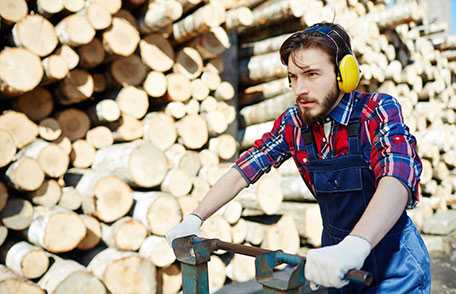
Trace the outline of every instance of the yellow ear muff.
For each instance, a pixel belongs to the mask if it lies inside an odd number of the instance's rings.
[[[342,59],[339,64],[340,79],[338,79],[338,85],[340,90],[346,93],[351,92],[357,88],[360,79],[359,68],[358,64],[354,56],[350,54],[346,54]]]

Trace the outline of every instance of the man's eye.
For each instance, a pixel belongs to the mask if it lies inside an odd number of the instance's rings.
[[[318,73],[316,72],[311,72],[307,74],[311,77],[315,77],[318,76]]]

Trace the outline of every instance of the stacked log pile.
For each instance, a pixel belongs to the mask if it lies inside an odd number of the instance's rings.
[[[363,65],[363,89],[388,91],[401,100],[406,121],[418,137],[424,168],[422,186],[426,201],[414,217],[419,221],[456,204],[453,195],[456,185],[453,176],[455,144],[451,141],[455,116],[453,108],[455,59],[453,39],[428,39],[442,27],[423,26],[419,7],[399,6],[387,8],[382,1],[349,1],[342,6],[340,1],[260,0],[90,0],[52,1],[2,0],[0,4],[1,31],[0,48],[0,160],[0,257],[1,267],[0,293],[21,289],[20,293],[178,293],[182,285],[180,268],[164,237],[165,233],[195,208],[210,188],[231,164],[236,155],[271,127],[271,121],[294,101],[286,79],[286,70],[280,63],[277,51],[284,39],[293,31],[332,17],[332,11],[338,11],[337,21],[347,26],[354,40],[355,52]],[[292,162],[287,160],[278,171],[272,170],[203,224],[203,236],[293,253],[303,253],[306,247],[320,245],[321,223],[318,206],[301,180]],[[214,291],[230,281],[244,281],[254,278],[253,258],[218,252],[209,262],[210,288]],[[237,95],[239,99],[243,138],[238,143],[229,128],[236,125]],[[238,63],[239,85],[225,73]],[[239,60],[229,58],[226,50],[238,52]],[[442,140],[437,131],[443,129],[448,139]]]

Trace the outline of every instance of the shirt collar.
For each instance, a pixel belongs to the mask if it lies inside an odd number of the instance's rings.
[[[353,111],[355,90],[351,92],[344,94],[341,100],[329,114],[329,118],[330,117],[335,121],[339,123],[347,126],[352,112]]]

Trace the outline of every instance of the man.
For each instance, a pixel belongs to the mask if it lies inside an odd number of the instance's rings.
[[[330,23],[319,23],[289,37],[282,45],[280,51],[282,63],[288,67],[290,85],[296,96],[296,103],[277,118],[271,131],[263,135],[250,149],[243,153],[233,166],[211,189],[195,211],[169,232],[167,237],[170,242],[175,238],[198,233],[202,222],[235,196],[240,190],[256,181],[273,166],[277,167],[287,159],[292,157],[306,183],[319,203],[323,222],[322,248],[308,250],[305,271],[306,280],[329,288],[329,293],[430,293],[430,273],[428,252],[415,226],[405,212],[406,207],[413,207],[419,199],[419,178],[422,167],[416,149],[416,142],[403,121],[400,105],[395,98],[385,94],[360,92],[355,90],[359,80],[359,70],[351,49],[350,38],[341,26]],[[343,280],[348,270],[361,268],[374,274],[374,283],[370,288]]]

